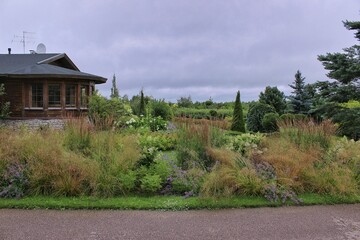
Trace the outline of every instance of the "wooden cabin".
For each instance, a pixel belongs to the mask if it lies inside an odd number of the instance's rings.
[[[82,72],[77,67],[65,53],[59,54],[55,53],[27,54],[10,54],[10,49],[8,54],[0,54],[0,83],[4,84],[6,93],[0,101],[10,102],[10,118],[15,119],[30,119],[34,118],[41,119],[47,119],[60,118],[72,116],[79,116],[88,111],[88,97],[95,91],[95,84],[100,84],[105,83],[107,79],[102,77]]]

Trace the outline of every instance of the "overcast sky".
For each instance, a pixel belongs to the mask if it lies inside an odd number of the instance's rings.
[[[343,27],[342,20],[360,20],[360,0],[155,0],[0,0],[0,53],[7,53],[7,48],[11,47],[13,53],[23,53],[22,45],[14,35],[22,35],[23,31],[33,32],[36,34],[27,34],[29,41],[26,46],[26,52],[35,48],[40,43],[44,43],[49,53],[66,53],[82,71],[102,76],[108,79],[108,83],[96,86],[104,96],[109,96],[113,73],[117,78],[117,83],[121,95],[133,95],[144,89],[145,94],[175,102],[179,97],[190,95],[193,100],[205,101],[211,97],[215,101],[234,101],[237,89],[241,91],[241,101],[257,100],[259,94],[267,86],[276,86],[287,94],[291,91],[288,86],[293,80],[295,72],[299,69],[308,83],[327,79],[324,70],[316,55],[339,51],[357,43],[352,33]]]

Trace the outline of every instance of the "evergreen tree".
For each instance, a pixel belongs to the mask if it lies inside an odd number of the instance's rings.
[[[302,77],[301,72],[298,70],[295,75],[295,79],[293,83],[294,84],[288,85],[295,91],[293,91],[291,96],[289,96],[291,112],[297,114],[308,114],[309,111],[311,106],[311,101],[310,97],[308,93],[305,89],[305,77]]]
[[[139,113],[140,117],[141,115],[145,116],[146,114],[145,106],[145,102],[143,90],[141,90],[140,95],[140,102]]]
[[[111,95],[109,96],[112,98],[118,98],[120,97],[116,82],[116,77],[114,73],[112,81]]]
[[[360,130],[359,123],[360,109],[359,107],[349,108],[343,105],[343,103],[360,99],[360,45],[354,45],[348,48],[344,48],[342,53],[328,53],[325,55],[319,55],[317,60],[321,61],[325,69],[329,71],[327,75],[329,78],[337,80],[334,82],[318,82],[316,86],[318,87],[318,98],[322,100],[322,104],[319,104],[314,111],[315,114],[329,118],[339,125],[338,134],[347,136],[356,140],[360,139]],[[349,30],[355,30],[355,38],[360,39],[360,21],[346,21],[342,23]]]
[[[283,114],[286,108],[286,102],[284,93],[280,91],[277,87],[273,87],[267,86],[265,89],[264,93],[262,92],[260,93],[259,98],[259,102],[272,106],[279,115]]]
[[[271,106],[270,105],[258,102],[255,102],[250,104],[249,110],[246,119],[246,125],[248,130],[252,132],[266,132],[266,130],[263,125],[263,119],[266,114],[271,113],[275,113],[275,109]]]
[[[243,114],[242,105],[240,99],[240,91],[238,91],[236,97],[235,104],[234,108],[233,117],[231,128],[233,131],[245,132],[245,124]]]
[[[321,61],[325,69],[331,71],[326,75],[330,78],[338,81],[343,84],[348,84],[352,82],[356,81],[360,79],[360,45],[355,45],[348,48],[344,48],[344,53],[328,53],[325,55],[319,55],[317,60]],[[355,37],[360,41],[360,21],[356,22],[344,21],[344,26],[349,30],[357,30]]]

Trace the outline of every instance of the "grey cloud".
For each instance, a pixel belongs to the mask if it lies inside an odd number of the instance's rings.
[[[24,30],[37,32],[37,42],[44,42],[50,52],[66,52],[83,71],[100,75],[111,79],[112,75],[116,74],[122,94],[137,94],[142,86],[157,98],[173,99],[180,96],[192,95],[193,99],[204,100],[211,96],[218,101],[233,100],[234,92],[240,88],[244,100],[257,99],[259,92],[268,85],[277,85],[285,91],[289,91],[287,85],[292,81],[296,70],[300,69],[308,81],[324,80],[326,72],[316,58],[318,54],[336,51],[356,43],[355,39],[342,25],[341,21],[346,19],[355,20],[359,18],[360,3],[356,0],[261,0],[257,1],[231,0],[224,1],[218,0],[105,0],[82,1],[1,0],[0,5],[0,27],[1,31],[0,46],[4,53],[10,45],[16,52],[21,52],[21,45],[11,42],[12,34],[19,34]],[[100,85],[99,89],[104,95],[108,95],[111,85],[111,81],[104,85]]]

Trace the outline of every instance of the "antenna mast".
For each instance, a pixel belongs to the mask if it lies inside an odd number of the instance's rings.
[[[16,35],[14,35],[12,42],[15,42],[22,43],[23,47],[23,52],[25,55],[26,44],[29,43],[34,43],[35,41],[34,42],[35,37],[33,36],[37,33],[33,32],[23,31],[22,34],[22,36]]]

